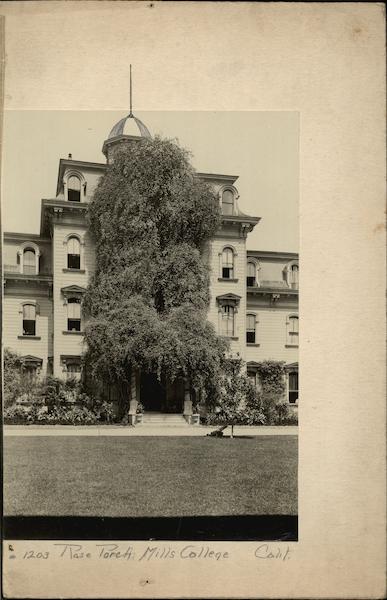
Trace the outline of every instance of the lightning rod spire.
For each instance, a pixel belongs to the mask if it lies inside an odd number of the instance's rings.
[[[130,63],[130,110],[129,117],[133,117],[132,108],[132,66]]]

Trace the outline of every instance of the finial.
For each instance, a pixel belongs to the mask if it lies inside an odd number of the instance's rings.
[[[129,117],[133,117],[132,108],[132,66],[130,63],[130,110]]]

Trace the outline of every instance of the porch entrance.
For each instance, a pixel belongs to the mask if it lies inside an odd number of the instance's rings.
[[[180,379],[172,383],[159,381],[156,374],[150,373],[141,373],[140,392],[140,402],[144,407],[144,412],[183,413],[184,401],[184,380]]]

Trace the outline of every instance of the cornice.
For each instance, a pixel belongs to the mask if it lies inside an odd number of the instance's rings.
[[[239,176],[235,175],[229,175],[210,173],[197,172],[196,171],[195,176],[201,179],[214,181],[212,180],[215,180],[224,181],[232,184],[237,180]]]
[[[258,258],[271,258],[280,259],[293,260],[297,260],[299,257],[298,253],[283,252],[269,251],[247,250],[247,258],[251,257]]]
[[[42,237],[38,234],[34,233],[34,234],[30,233],[16,232],[4,232],[3,237],[4,235],[4,241],[34,241],[42,243],[51,243],[51,239]]]

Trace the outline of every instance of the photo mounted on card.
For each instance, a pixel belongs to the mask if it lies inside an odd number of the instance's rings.
[[[364,394],[345,384],[344,358],[357,339],[342,286],[361,302],[359,263],[353,279],[348,240],[355,235],[355,202],[363,207],[368,183],[356,185],[344,167],[357,158],[352,140],[341,149],[354,123],[330,114],[334,105],[342,116],[350,86],[340,47],[331,56],[327,51],[345,38],[345,52],[364,70],[357,52],[369,30],[379,31],[373,6],[363,13],[352,3],[341,8],[302,4],[207,3],[2,2],[5,68],[2,135],[3,379],[3,581],[8,598],[133,598],[330,597],[381,589],[381,535],[367,541],[367,568],[358,566],[353,526],[375,532],[371,519],[381,517],[378,493],[368,520],[358,508],[362,501],[359,480],[381,481],[380,464],[369,455],[367,471],[362,469],[368,437],[357,429],[356,408],[364,407]],[[356,123],[366,103],[360,92],[352,94]],[[380,419],[373,423],[374,441],[380,433]],[[371,200],[365,220],[375,221]],[[379,88],[366,67],[368,86]],[[374,293],[373,315],[382,314]],[[378,248],[369,244],[369,265]],[[381,56],[379,45],[369,56]]]
[[[299,118],[296,112],[140,112],[135,109],[135,78],[129,73],[128,113],[48,111],[7,111],[4,119],[6,219],[15,224],[4,235],[4,299],[5,451],[5,534],[12,539],[97,539],[241,541],[297,541],[297,446],[299,318],[298,313],[298,170]],[[24,131],[23,153],[16,142]],[[15,179],[15,163],[25,176]]]

